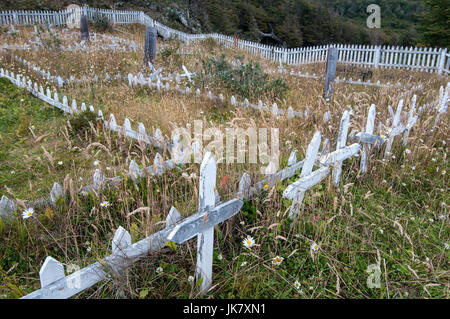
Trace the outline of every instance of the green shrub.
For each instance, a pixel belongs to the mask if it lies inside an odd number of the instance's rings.
[[[176,53],[180,47],[180,42],[181,41],[175,40],[171,46],[165,48],[160,51],[159,55],[163,63],[167,65],[168,64],[174,64],[180,67],[182,63],[180,54]]]
[[[209,37],[204,40],[203,40],[199,43],[204,46],[207,51],[212,51],[219,46],[218,45],[218,44],[213,38]]]
[[[112,25],[110,21],[107,17],[107,16],[102,14],[94,17],[93,23],[94,29],[98,32],[112,31]]]
[[[203,69],[196,79],[197,85],[211,86],[216,88],[225,87],[238,96],[245,98],[252,98],[259,97],[263,95],[267,95],[272,98],[284,98],[289,90],[286,79],[278,78],[270,80],[268,74],[263,72],[260,64],[251,62],[234,67],[225,59],[225,54],[218,59],[211,57],[202,60]]]
[[[96,114],[92,112],[87,110],[87,111],[82,112],[75,115],[69,120],[70,126],[71,128],[70,133],[74,135],[81,134],[85,132],[86,130],[90,130],[90,124],[88,123],[96,123],[97,119],[97,118]]]

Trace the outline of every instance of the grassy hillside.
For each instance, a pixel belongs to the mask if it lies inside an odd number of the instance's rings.
[[[450,250],[448,157],[448,112],[435,125],[436,107],[424,108],[404,147],[401,136],[395,138],[390,159],[383,160],[384,146],[370,148],[368,173],[361,175],[359,156],[344,161],[341,184],[335,188],[330,177],[307,191],[296,221],[292,225],[288,215],[291,202],[281,195],[288,185],[299,179],[300,172],[288,180],[269,186],[245,203],[240,213],[215,228],[213,263],[213,286],[207,298],[450,298],[448,261]],[[185,218],[198,211],[199,165],[191,163],[176,166],[161,176],[146,174],[134,182],[127,174],[132,159],[142,168],[152,165],[157,151],[166,159],[171,155],[110,131],[99,121],[75,125],[76,119],[50,107],[5,79],[0,79],[0,194],[15,200],[17,207],[12,219],[0,221],[0,298],[18,298],[40,287],[39,269],[48,255],[65,264],[66,274],[100,260],[111,253],[111,241],[119,225],[130,232],[134,243],[163,228],[166,216],[173,205]],[[164,67],[164,74],[181,71],[183,65],[198,75],[192,88],[224,95],[227,102],[232,94],[253,103],[260,99],[268,106],[277,101],[279,108],[311,113],[307,118],[275,116],[269,111],[234,106],[196,94],[179,94],[174,90],[153,90],[147,86],[129,86],[127,81],[115,80],[75,82],[57,88],[60,93],[101,109],[106,118],[113,112],[119,125],[128,117],[134,129],[141,121],[152,135],[158,127],[167,139],[175,127],[191,127],[197,119],[205,128],[279,128],[280,168],[286,168],[290,152],[295,151],[299,160],[304,159],[307,147],[315,131],[320,130],[324,139],[330,138],[330,149],[335,149],[342,113],[351,110],[351,131],[364,129],[370,104],[376,104],[376,134],[389,135],[390,106],[396,107],[401,99],[405,100],[404,116],[409,112],[413,95],[417,95],[417,107],[432,103],[439,96],[438,89],[448,80],[435,74],[393,69],[374,69],[373,80],[400,82],[402,86],[379,87],[336,83],[333,99],[327,103],[322,97],[323,81],[292,76],[289,71],[323,74],[325,64],[287,66],[287,74],[272,73],[278,69],[277,63],[225,48],[210,40],[184,46],[182,54],[178,41],[159,41],[155,65]],[[170,245],[147,255],[120,276],[114,275],[73,298],[199,298],[196,283],[188,278],[195,274],[196,238],[178,246]],[[41,47],[36,50],[16,50],[14,54],[66,78],[108,74],[145,72],[142,50],[125,52],[100,50],[84,51],[58,51],[53,48]],[[260,164],[217,164],[217,191],[224,202],[234,197],[242,174],[248,173],[253,182],[261,180]],[[54,84],[22,64],[4,51],[0,55],[0,67],[28,76],[39,85],[52,88]],[[55,180],[64,185],[65,196],[53,207],[46,204],[35,207],[34,215],[27,219],[20,218],[23,210],[49,192]],[[104,189],[83,194],[78,190],[92,182],[92,172],[100,168],[107,177],[121,176],[121,181]],[[35,38],[32,27],[19,28],[19,34],[0,33],[0,43],[23,43]],[[119,26],[120,32],[111,33],[144,44],[144,28],[140,26]],[[278,95],[271,90],[255,93],[266,76],[269,83],[287,84],[287,93]],[[65,45],[72,42],[78,31],[58,29],[58,38]],[[380,285],[374,288],[367,284],[373,266],[380,269]],[[251,71],[243,74],[227,68],[239,60]],[[249,248],[242,245],[246,236],[252,236],[256,244]],[[285,258],[278,266],[271,263],[276,256]],[[325,112],[331,112],[330,122],[323,122]],[[204,72],[210,67],[228,72]],[[186,80],[179,83],[182,88],[189,84]]]
[[[263,37],[260,32],[269,32],[273,29],[274,33],[289,47],[293,47],[334,43],[377,44],[402,45],[415,45],[418,41],[420,35],[417,31],[417,26],[420,22],[419,18],[426,7],[421,0],[326,0],[251,0],[247,1],[227,0],[161,0],[149,1],[145,0],[115,1],[108,0],[94,1],[65,0],[61,1],[51,0],[32,1],[28,0],[3,0],[0,9],[61,9],[72,3],[86,3],[93,7],[127,10],[143,10],[155,18],[175,28],[191,32],[220,32],[226,34],[239,34],[241,38],[273,44],[282,44],[270,38]],[[381,8],[381,29],[368,29],[366,25],[367,14],[366,10],[367,6],[372,3],[379,4]]]

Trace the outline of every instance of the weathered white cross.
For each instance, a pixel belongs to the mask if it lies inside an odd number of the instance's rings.
[[[211,286],[212,278],[212,266],[214,226],[230,218],[239,212],[244,203],[239,199],[235,199],[222,203],[216,204],[216,163],[211,153],[207,152],[201,165],[200,172],[199,201],[199,211],[184,220],[180,221],[181,216],[176,209],[172,208],[166,219],[166,228],[132,245],[130,235],[124,228],[120,227],[116,230],[112,243],[112,254],[101,261],[90,265],[67,276],[64,273],[64,267],[60,262],[49,256],[45,261],[39,272],[41,283],[41,288],[23,297],[24,299],[45,298],[68,298],[90,287],[108,276],[105,270],[105,266],[113,272],[118,273],[133,262],[147,255],[149,251],[159,250],[171,241],[180,244],[196,236],[198,244],[196,273],[198,281],[201,281],[201,294],[205,294]]]

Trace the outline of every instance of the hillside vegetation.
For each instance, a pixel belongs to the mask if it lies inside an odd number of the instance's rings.
[[[0,9],[28,9],[33,10],[44,9],[59,10],[72,3],[80,4],[85,3],[92,7],[125,10],[141,10],[161,22],[178,29],[194,33],[203,32],[218,32],[229,35],[239,34],[240,38],[266,43],[292,47],[318,45],[333,43],[392,45],[412,46],[420,44],[445,47],[450,45],[448,38],[449,0],[270,0],[250,0],[246,1],[228,0],[140,0],[118,1],[105,0],[95,1],[65,0],[61,1],[51,0],[34,1],[26,0],[4,0],[0,5]],[[366,25],[366,20],[369,15],[366,11],[367,6],[374,3],[381,6],[381,29],[369,29]],[[280,40],[265,36],[261,32],[270,34],[272,30]],[[430,29],[435,33],[433,37],[424,37]],[[441,24],[436,26],[436,19],[441,19]]]
[[[350,113],[350,132],[364,130],[370,105],[376,104],[376,134],[389,136],[393,110],[404,99],[402,124],[412,108],[413,95],[417,96],[418,119],[404,145],[402,136],[395,137],[390,158],[384,159],[384,145],[370,148],[367,174],[360,173],[360,157],[354,156],[344,161],[340,186],[334,186],[330,177],[307,191],[296,221],[287,217],[292,202],[282,196],[286,187],[299,179],[300,172],[283,182],[265,184],[261,192],[246,201],[238,215],[214,227],[213,284],[205,298],[450,298],[449,166],[447,152],[450,141],[448,111],[435,123],[439,90],[449,79],[432,73],[393,69],[374,69],[372,80],[399,82],[400,86],[365,86],[360,84],[336,83],[333,99],[327,103],[322,97],[323,81],[291,75],[290,71],[323,75],[325,63],[283,66],[287,73],[278,73],[279,63],[258,58],[242,51],[226,49],[211,39],[182,45],[176,40],[158,41],[155,67],[164,67],[163,74],[182,72],[182,66],[197,74],[193,83],[181,79],[179,86],[224,95],[226,103],[196,94],[180,94],[172,81],[169,90],[157,90],[145,85],[130,85],[128,81],[114,78],[116,74],[151,72],[143,63],[143,50],[116,51],[95,49],[98,42],[91,40],[91,50],[68,51],[42,45],[33,50],[5,50],[0,53],[0,67],[28,77],[34,82],[68,97],[101,110],[107,120],[112,113],[120,126],[127,117],[135,129],[140,121],[153,136],[158,127],[167,141],[175,127],[188,128],[199,120],[205,128],[256,128],[279,128],[280,168],[286,168],[291,152],[296,152],[298,160],[304,159],[308,145],[316,130],[329,140],[330,151],[336,149],[341,117],[346,110]],[[18,298],[40,288],[39,270],[48,255],[64,264],[67,274],[98,261],[111,253],[111,242],[119,225],[129,232],[134,243],[163,228],[169,211],[173,205],[184,218],[196,213],[198,208],[200,165],[193,163],[178,164],[161,175],[144,174],[135,180],[128,174],[132,159],[142,170],[155,163],[157,153],[165,159],[171,158],[168,152],[109,130],[103,121],[66,115],[5,79],[0,79],[0,197],[6,195],[16,203],[16,210],[9,219],[0,219],[0,298]],[[180,245],[168,245],[145,256],[120,276],[113,274],[105,280],[78,294],[73,298],[200,298],[195,280],[196,242],[194,238]],[[245,171],[254,183],[262,179],[261,163],[219,163],[217,167],[217,191],[223,202],[237,196],[239,181]],[[276,101],[281,109],[292,109],[308,116],[290,118],[264,110],[233,106],[229,103],[231,95],[270,106]],[[144,43],[144,26],[118,26],[107,34],[133,39],[142,49]],[[21,63],[24,59],[65,78],[87,79],[79,83],[70,81],[61,87]],[[32,27],[18,27],[18,33],[0,33],[0,43],[26,43],[35,38]],[[121,177],[103,189],[80,192],[83,186],[92,184],[92,175],[98,168],[109,178]],[[54,182],[62,183],[65,195],[54,204],[32,205],[49,193]],[[79,36],[79,30],[55,28],[55,42],[67,45]],[[379,268],[380,285],[374,288],[368,284],[370,269]],[[21,213],[31,206],[35,207],[32,216],[23,219]],[[250,235],[255,243],[250,248],[242,243]],[[41,40],[51,31],[43,28]],[[349,134],[348,145],[356,141]],[[279,264],[274,263],[277,257],[283,258]],[[101,80],[91,80],[97,74]]]

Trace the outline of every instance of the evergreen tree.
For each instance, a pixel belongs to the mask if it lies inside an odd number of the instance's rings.
[[[424,0],[428,7],[422,17],[422,23],[418,30],[421,32],[421,39],[420,44],[427,46],[445,47],[450,48],[450,0]]]

